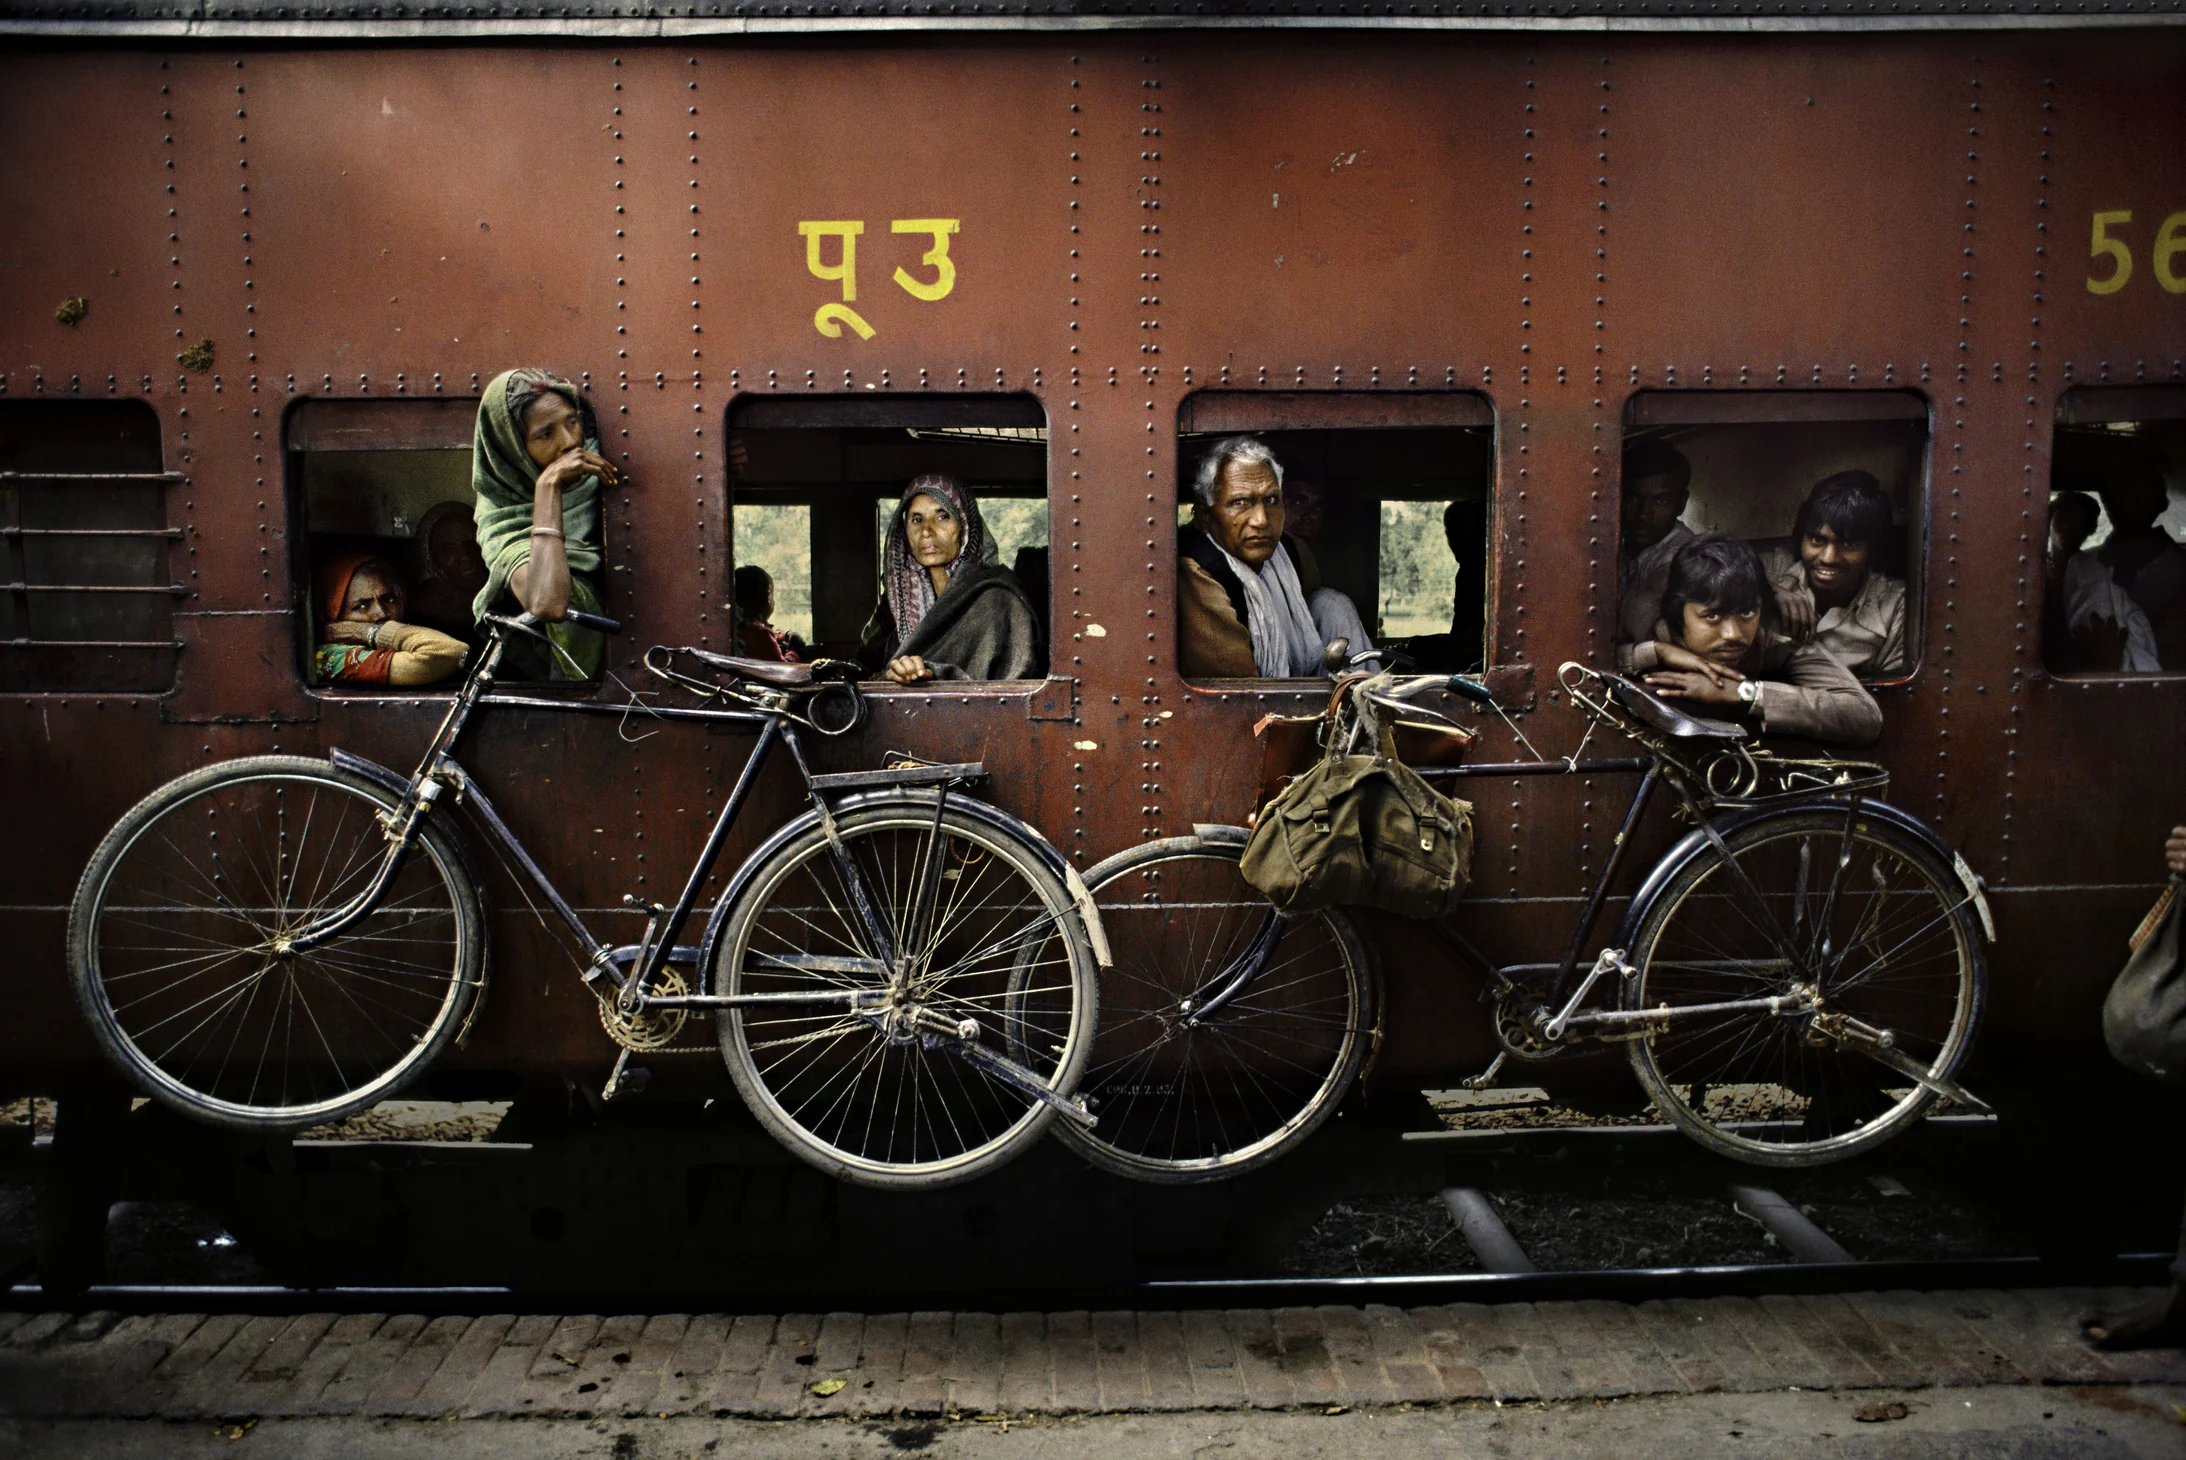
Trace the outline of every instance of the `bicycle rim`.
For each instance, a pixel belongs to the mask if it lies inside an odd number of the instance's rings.
[[[818,829],[784,847],[752,880],[715,965],[716,989],[740,994],[859,994],[866,1006],[796,1004],[727,1010],[719,1018],[721,1043],[733,1078],[758,1117],[795,1153],[831,1174],[866,1185],[927,1187],[968,1179],[1003,1163],[1046,1128],[1054,1109],[981,1068],[929,1022],[930,1040],[890,1020],[883,971],[769,967],[774,958],[877,960],[850,877]],[[979,1047],[1019,1061],[1044,1088],[1069,1095],[1090,1047],[1096,997],[1091,952],[1068,892],[1029,849],[982,821],[951,812],[941,821],[939,871],[929,906],[916,914],[934,829],[931,801],[906,800],[901,807],[866,808],[836,819],[843,850],[911,967],[899,1017],[915,1009],[943,1025],[975,1020]]]
[[[1883,822],[1861,821],[1847,839],[1845,812],[1820,809],[1755,825],[1726,839],[1751,893],[1714,852],[1703,853],[1671,881],[1645,916],[1630,956],[1641,977],[1624,999],[1625,1008],[1671,1007],[1799,993],[1798,963],[1814,972],[1822,1016],[1849,1016],[1893,1036],[1896,1048],[1938,1079],[1952,1076],[1971,1042],[1983,998],[1981,958],[1970,896],[1950,868],[1918,840]],[[1785,1166],[1820,1165],[1871,1148],[1904,1129],[1933,1105],[1937,1096],[1901,1072],[1826,1037],[1813,1014],[1742,1013],[1682,1020],[1632,1043],[1631,1063],[1661,1113],[1706,1146],[1747,1162]]]
[[[278,940],[348,902],[371,883],[388,845],[378,817],[391,800],[309,760],[265,758],[186,777],[148,798],[116,827],[87,870],[72,921],[71,944],[79,999],[109,1054],[155,1098],[196,1117],[243,1129],[294,1128],[340,1117],[387,1097],[428,1065],[454,1036],[481,983],[482,933],[474,889],[444,835],[422,836],[378,906],[339,937],[306,952],[281,954]]]
[[[1081,1090],[1094,1100],[1099,1123],[1092,1132],[1059,1125],[1064,1142],[1107,1169],[1145,1181],[1186,1182],[1225,1178],[1271,1163],[1303,1141],[1340,1103],[1379,1036],[1379,985],[1362,943],[1340,911],[1281,918],[1238,872],[1240,847],[1179,839],[1130,852],[1095,870],[1090,885],[1116,956],[1102,976],[1101,1027]],[[1235,996],[1201,1021],[1192,1010],[1218,994],[1270,936],[1257,973]]]

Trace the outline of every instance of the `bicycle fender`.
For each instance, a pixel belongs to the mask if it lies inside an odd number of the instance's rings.
[[[1976,911],[1986,943],[1995,944],[1995,922],[1980,879],[1955,849],[1929,823],[1888,802],[1870,801],[1861,804],[1860,814],[1889,823],[1922,841],[1954,870]],[[1697,828],[1685,835],[1650,871],[1620,920],[1613,946],[1629,949],[1643,913],[1662,887],[1695,857],[1712,846],[1704,830]],[[1813,809],[1817,803],[1811,801],[1796,805],[1752,808],[1717,824],[1718,834],[1726,836],[1749,825]]]
[[[1037,853],[1068,890],[1084,924],[1099,967],[1112,967],[1112,956],[1100,915],[1083,878],[1034,826],[991,804],[971,797],[951,797],[951,806],[1023,841]],[[785,823],[752,853],[735,872],[712,910],[700,947],[700,973],[712,968],[730,909],[736,905],[754,873],[783,843],[822,823],[818,810],[809,810]],[[882,790],[846,796],[831,804],[831,814],[838,816],[903,798],[901,790]]]
[[[410,778],[350,752],[338,748],[329,752],[329,761],[335,768],[357,775],[374,783],[394,796],[398,802],[409,793]],[[486,887],[466,836],[451,812],[434,822],[454,844],[484,908]]]

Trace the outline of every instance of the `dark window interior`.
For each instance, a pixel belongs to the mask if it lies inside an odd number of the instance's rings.
[[[1016,570],[1046,632],[1049,608],[1048,571],[1047,435],[1043,410],[1033,396],[947,396],[810,399],[744,398],[732,407],[730,421],[745,452],[745,467],[731,486],[736,564],[760,566],[772,578],[776,604],[772,626],[805,641],[808,657],[856,658],[861,634],[880,596],[880,540],[906,485],[921,472],[943,472],[969,485],[1000,551],[999,562]]]
[[[2069,674],[2186,672],[2186,438],[2186,390],[2174,386],[2073,389],[2061,398],[2057,412],[2046,545],[2043,637],[2045,663],[2054,672]],[[2138,526],[2153,512],[2152,525]]]
[[[410,602],[405,618],[475,643],[469,596],[483,580],[483,561],[434,564],[420,532],[451,516],[466,521],[472,505],[471,450],[477,406],[475,400],[458,398],[375,401],[306,401],[288,417],[287,442],[290,476],[301,510],[300,560],[294,565],[307,646],[316,642],[323,610],[315,586],[321,566],[345,555],[369,554],[397,568]]]
[[[1484,396],[1452,393],[1434,395],[1206,392],[1187,398],[1180,417],[1179,525],[1190,520],[1196,500],[1193,484],[1206,451],[1215,441],[1238,433],[1259,436],[1283,464],[1287,536],[1305,541],[1324,583],[1349,597],[1378,647],[1396,647],[1424,671],[1466,671],[1484,663],[1494,449],[1492,408]]]
[[[1662,442],[1684,456],[1692,467],[1688,505],[1680,520],[1695,532],[1721,532],[1749,540],[1759,548],[1797,548],[1793,536],[1799,508],[1815,485],[1840,472],[1860,470],[1871,474],[1892,503],[1892,530],[1871,547],[1869,569],[1905,583],[1907,675],[1918,660],[1921,593],[1919,580],[1927,482],[1928,406],[1913,392],[1786,392],[1645,392],[1633,397],[1627,407],[1624,449],[1628,454],[1642,442]]]
[[[5,551],[4,589],[0,589],[0,692],[65,691],[160,692],[172,688],[176,663],[173,620],[176,593],[169,549],[180,532],[168,527],[158,416],[142,402],[0,401],[0,551]]]

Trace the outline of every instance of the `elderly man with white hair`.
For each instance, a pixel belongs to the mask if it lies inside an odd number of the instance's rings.
[[[1332,640],[1345,638],[1353,655],[1372,649],[1355,605],[1340,591],[1320,586],[1317,567],[1303,543],[1284,537],[1283,467],[1264,442],[1252,436],[1231,436],[1215,443],[1201,464],[1195,484],[1197,500],[1192,522],[1180,532],[1178,599],[1180,661],[1185,676],[1208,678],[1301,677],[1325,674],[1324,652]]]

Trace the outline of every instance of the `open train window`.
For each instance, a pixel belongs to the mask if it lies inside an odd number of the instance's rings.
[[[1029,394],[810,398],[744,397],[729,413],[744,459],[731,491],[735,556],[733,624],[738,651],[749,656],[847,659],[900,683],[988,681],[1044,676],[1049,612],[1047,438],[1044,410]]]
[[[1620,660],[1629,662],[1635,648],[1665,637],[1679,644],[1683,629],[1662,615],[1663,596],[1678,554],[1698,536],[1715,534],[1749,543],[1758,554],[1771,596],[1764,613],[1776,634],[1817,642],[1865,681],[1902,680],[1912,673],[1919,655],[1921,542],[1925,512],[1929,412],[1925,400],[1911,391],[1642,392],[1628,402],[1623,446],[1617,632]]]
[[[174,684],[177,659],[173,622],[176,599],[186,592],[170,562],[170,545],[182,534],[168,525],[166,493],[179,476],[163,472],[158,415],[142,402],[0,401],[0,610],[0,692],[165,692]]]
[[[455,687],[465,652],[478,645],[472,602],[488,579],[474,521],[471,452],[478,404],[474,399],[304,401],[289,413],[286,436],[290,475],[302,525],[295,564],[307,679],[317,686],[370,693],[387,688]],[[515,651],[503,665],[504,678],[586,680],[579,672],[556,673],[543,645],[529,665]],[[431,638],[391,627],[372,631],[382,621],[431,631]]]
[[[2052,672],[2067,674],[2186,672],[2186,471],[2186,389],[2175,387],[2078,388],[2064,393],[2057,408],[2046,546],[2043,638],[2045,663]]]
[[[1178,654],[1182,675],[1193,680],[1283,678],[1321,675],[1324,652],[1335,638],[1400,649],[1422,670],[1468,670],[1484,663],[1490,499],[1494,466],[1492,406],[1475,394],[1214,392],[1190,395],[1180,408]]]

